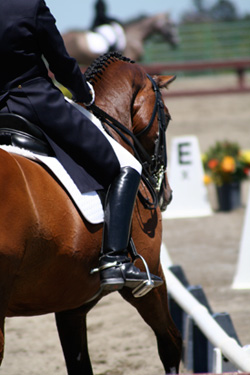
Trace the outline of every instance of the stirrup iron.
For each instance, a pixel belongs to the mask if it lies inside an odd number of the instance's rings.
[[[140,258],[141,259],[143,263],[147,274],[148,280],[145,280],[135,288],[132,291],[132,293],[135,298],[139,298],[145,295],[149,292],[154,288],[154,283],[151,278],[150,272],[147,264],[145,260],[142,256],[137,253],[136,259]]]

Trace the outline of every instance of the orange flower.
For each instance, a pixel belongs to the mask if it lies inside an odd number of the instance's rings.
[[[224,172],[233,173],[235,171],[236,165],[234,158],[230,156],[225,156],[222,161],[221,163],[221,167]]]
[[[205,174],[204,173],[203,180],[204,184],[207,185],[211,183],[212,181],[211,177],[209,175]]]
[[[216,159],[211,159],[207,164],[210,169],[212,169],[216,168],[216,167],[219,163],[220,162]]]
[[[250,168],[246,167],[245,167],[243,171],[245,175],[250,176]]]

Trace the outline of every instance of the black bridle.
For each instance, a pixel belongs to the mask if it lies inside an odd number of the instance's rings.
[[[116,132],[122,139],[128,145],[132,148],[135,156],[142,165],[142,179],[149,191],[152,197],[152,202],[147,198],[146,198],[139,192],[139,196],[144,206],[150,209],[154,209],[158,203],[158,197],[167,165],[167,150],[165,133],[171,116],[166,117],[164,110],[164,106],[161,94],[158,86],[152,77],[147,74],[147,76],[151,82],[155,93],[155,102],[151,118],[147,126],[137,134],[135,134],[118,121],[94,104],[90,108],[95,116],[100,119],[103,124],[106,124],[116,131]],[[155,120],[156,116],[158,121],[158,136],[155,142],[155,146],[153,155],[149,154],[142,145],[139,138],[149,132]],[[132,141],[126,137],[129,136],[132,140]]]

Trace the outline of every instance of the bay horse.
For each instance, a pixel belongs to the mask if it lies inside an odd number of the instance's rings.
[[[133,60],[138,61],[141,59],[144,53],[144,49],[143,45],[147,38],[155,34],[161,35],[167,43],[174,47],[178,45],[179,39],[177,29],[173,22],[172,22],[168,13],[161,13],[151,16],[144,16],[128,22],[123,25],[126,41],[126,47],[122,50],[118,51]],[[68,52],[73,57],[81,64],[87,66],[93,62],[100,54],[109,52],[108,50],[100,51],[94,51],[90,41],[90,32],[94,36],[92,31],[86,30],[82,30],[76,31],[72,30],[62,35]],[[103,48],[109,48],[106,43]]]
[[[68,195],[44,168],[37,163],[18,155],[0,149],[1,197],[2,195],[0,225],[0,363],[2,362],[4,347],[4,323],[6,317],[43,315],[49,313],[55,313],[57,327],[69,375],[92,375],[93,373],[88,351],[86,318],[87,314],[105,294],[98,293],[100,284],[98,273],[90,274],[97,265],[102,239],[102,224],[91,224],[81,216]],[[86,73],[87,79],[93,84],[96,94],[94,110],[100,118],[105,110],[109,125],[126,125],[118,134],[110,127],[110,131],[130,151],[140,154],[141,161],[146,163],[149,156],[152,162],[147,168],[154,180],[161,168],[157,165],[157,170],[153,171],[159,160],[159,155],[165,156],[165,128],[170,117],[167,109],[162,100],[160,91],[173,80],[173,76],[147,76],[143,68],[120,55],[114,53],[99,57],[88,69]],[[135,298],[130,289],[124,288],[119,292],[125,300],[135,307],[141,316],[154,332],[157,340],[159,355],[166,373],[178,371],[180,356],[181,339],[168,310],[168,301],[166,283],[140,298]],[[145,259],[152,273],[164,278],[159,258],[162,232],[161,208],[156,204],[150,207],[151,194],[146,179],[140,185],[140,195],[137,199],[134,211],[131,236],[138,251]],[[163,205],[170,200],[170,189],[163,169]],[[123,138],[125,128],[128,132],[129,143]],[[137,266],[144,269],[139,259]]]

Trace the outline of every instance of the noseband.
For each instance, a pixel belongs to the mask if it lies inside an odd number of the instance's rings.
[[[101,120],[101,122],[106,124],[116,131],[116,132],[122,139],[122,140],[132,148],[135,156],[142,165],[142,179],[149,191],[152,197],[152,201],[144,197],[140,192],[138,193],[141,200],[145,207],[152,209],[156,208],[158,201],[158,196],[162,183],[167,165],[167,151],[165,133],[170,119],[170,115],[166,119],[162,97],[158,86],[151,76],[147,74],[147,76],[151,82],[155,93],[155,102],[151,118],[147,126],[137,134],[135,134],[125,127],[125,126],[94,104],[90,108],[94,114]],[[153,155],[150,155],[144,148],[139,140],[140,137],[150,131],[154,123],[156,116],[158,121],[158,136],[155,142],[155,146]],[[132,142],[126,137],[129,136],[134,141]]]

